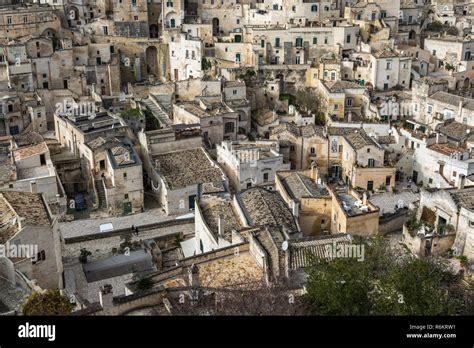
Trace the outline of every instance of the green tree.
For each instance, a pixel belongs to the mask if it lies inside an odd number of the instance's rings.
[[[325,125],[325,119],[324,114],[322,110],[321,103],[321,96],[316,92],[310,88],[306,88],[301,90],[297,91],[294,97],[296,106],[304,106],[314,114],[316,115],[315,123],[318,125]]]
[[[325,261],[317,263],[307,270],[308,274],[307,292],[305,296],[308,306],[314,314],[327,315],[449,315],[464,312],[467,304],[466,291],[461,284],[460,276],[452,274],[446,261],[435,258],[416,258],[407,253],[402,253],[398,250],[391,249],[387,242],[381,237],[364,244],[365,254],[362,262],[354,258],[337,258],[332,261]]]
[[[151,279],[149,278],[141,278],[137,283],[137,290],[141,292],[141,291],[145,291],[150,289],[153,287],[153,283]]]
[[[35,292],[30,295],[27,299],[23,306],[23,311],[24,315],[66,315],[70,314],[74,306],[67,297],[61,294],[59,290],[48,290],[44,292]]]

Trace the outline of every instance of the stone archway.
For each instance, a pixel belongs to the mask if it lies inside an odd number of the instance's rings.
[[[44,30],[40,36],[50,38],[57,37],[57,33],[56,30],[51,28],[48,28]]]
[[[158,38],[159,35],[158,26],[159,25],[153,24],[149,26],[149,37],[152,38]]]

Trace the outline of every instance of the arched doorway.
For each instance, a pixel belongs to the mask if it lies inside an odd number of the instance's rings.
[[[213,34],[214,36],[218,35],[220,30],[219,27],[219,19],[217,18],[213,18],[212,23]]]
[[[50,28],[47,29],[46,28],[40,36],[50,38],[56,37],[56,31],[54,29]]]
[[[469,89],[470,87],[470,82],[469,78],[465,78],[464,83],[464,87],[465,89]]]
[[[157,48],[154,46],[150,46],[145,50],[146,56],[147,74],[152,75],[158,76],[158,65],[157,52]]]
[[[410,30],[409,35],[409,40],[414,40],[416,37],[416,32],[414,30]]]
[[[150,38],[158,38],[158,26],[156,24],[152,24],[153,25],[150,25],[149,32],[150,34],[149,33]]]

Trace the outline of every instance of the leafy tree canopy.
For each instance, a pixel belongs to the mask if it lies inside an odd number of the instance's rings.
[[[61,294],[59,290],[48,290],[43,293],[39,292],[35,292],[28,297],[23,307],[23,311],[24,315],[66,315],[70,314],[74,306],[67,297]]]
[[[355,258],[338,258],[329,262],[320,262],[315,266],[308,269],[307,293],[305,298],[313,314],[326,315],[450,315],[468,312],[472,310],[472,298],[467,294],[471,291],[461,284],[461,277],[450,272],[448,261],[435,258],[417,258],[398,250],[391,249],[386,241],[380,237],[365,245],[365,256],[364,261],[359,261]]]

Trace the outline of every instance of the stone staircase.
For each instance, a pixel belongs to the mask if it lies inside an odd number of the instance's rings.
[[[146,99],[142,100],[142,101],[152,113],[159,121],[161,126],[166,128],[171,126],[172,122],[166,112],[162,111],[164,110],[151,98],[149,97]]]
[[[97,189],[98,198],[99,202],[98,209],[105,209],[107,208],[107,204],[105,190],[103,181],[100,179],[96,180],[95,179],[96,191]]]

